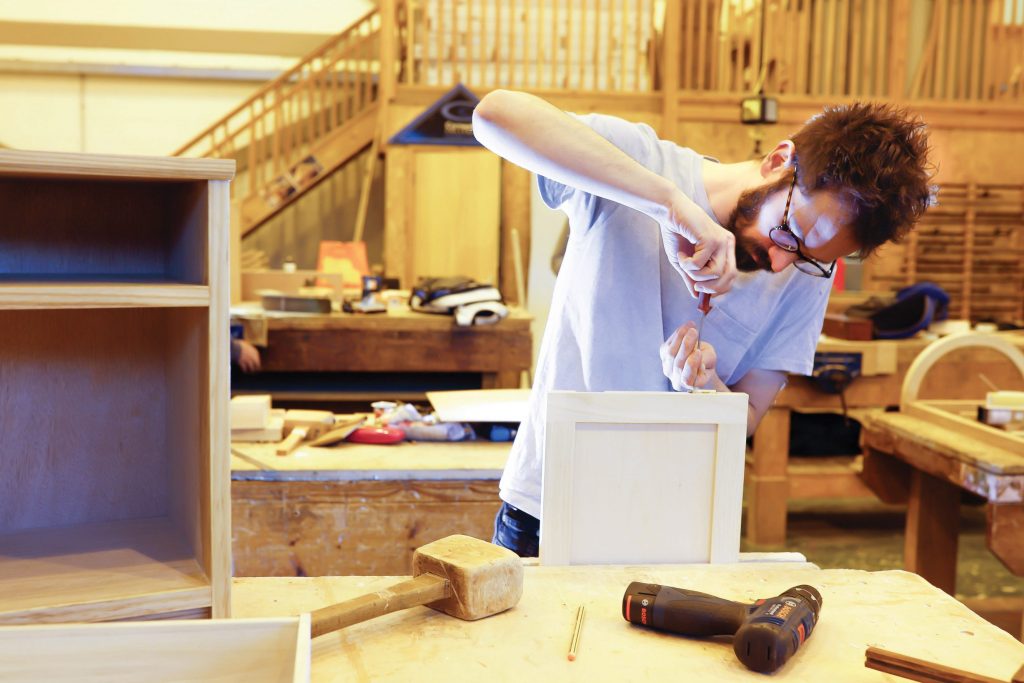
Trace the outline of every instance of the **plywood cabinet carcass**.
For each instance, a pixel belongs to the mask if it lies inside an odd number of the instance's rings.
[[[0,331],[0,590],[0,623],[92,621],[163,616],[226,616],[229,609],[230,551],[228,424],[228,184],[235,169],[232,161],[172,159],[0,151]]]

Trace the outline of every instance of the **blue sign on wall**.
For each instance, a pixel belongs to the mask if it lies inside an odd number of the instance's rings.
[[[388,144],[423,144],[479,146],[472,132],[472,113],[479,101],[475,95],[459,83],[390,139]]]

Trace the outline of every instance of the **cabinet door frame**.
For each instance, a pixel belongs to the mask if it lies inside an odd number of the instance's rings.
[[[745,454],[748,396],[742,393],[610,392],[552,392],[548,393],[540,534],[540,563],[544,565],[598,564],[731,563],[738,562]]]

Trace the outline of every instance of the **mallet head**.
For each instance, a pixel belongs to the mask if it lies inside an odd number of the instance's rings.
[[[466,535],[453,535],[422,546],[413,553],[413,576],[427,573],[448,579],[451,589],[449,597],[428,604],[428,606],[464,620],[475,620],[505,611],[518,603],[523,591],[523,568],[520,558],[508,549]]]

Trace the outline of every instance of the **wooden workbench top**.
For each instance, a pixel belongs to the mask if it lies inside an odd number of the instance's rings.
[[[345,443],[329,448],[302,447],[288,456],[276,456],[274,444],[236,443],[232,445],[232,480],[296,481],[418,480],[464,480],[499,479],[511,448],[511,442],[468,441],[464,442],[408,442],[392,445],[378,445]]]
[[[863,414],[862,420],[865,427],[889,437],[895,441],[907,441],[932,452],[935,457],[944,457],[973,465],[980,469],[999,475],[1024,475],[1024,457],[1012,452],[977,439],[966,433],[952,430],[917,417],[896,412],[871,411]]]
[[[266,319],[269,329],[303,329],[308,330],[353,328],[362,330],[373,329],[401,330],[444,329],[457,328],[453,316],[420,312],[405,308],[393,308],[384,313],[374,314],[362,314],[338,312],[319,314],[266,310],[257,302],[246,302],[232,307],[232,315],[242,319],[253,316]],[[522,308],[510,307],[508,317],[493,326],[488,325],[459,328],[467,331],[488,333],[491,329],[528,326],[534,317]]]
[[[870,645],[1008,681],[1024,660],[1024,645],[914,574],[898,571],[821,570],[803,563],[657,567],[527,567],[523,598],[513,610],[475,622],[464,622],[421,606],[320,637],[313,642],[312,681],[621,681],[766,681],[765,676],[748,671],[737,660],[728,640],[693,640],[631,626],[621,617],[621,598],[629,581],[640,580],[693,589],[745,602],[777,594],[801,582],[816,586],[823,596],[822,614],[813,635],[774,679],[797,681],[893,681],[898,680],[863,667],[865,649]],[[296,614],[386,587],[400,579],[393,577],[239,578],[234,581],[233,617],[260,617]],[[567,661],[567,652],[576,609],[582,602],[587,608],[576,662]]]

